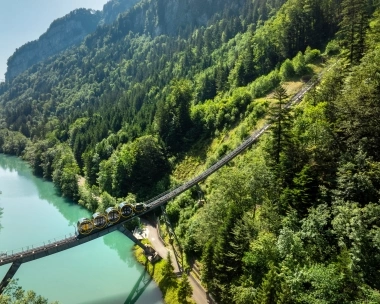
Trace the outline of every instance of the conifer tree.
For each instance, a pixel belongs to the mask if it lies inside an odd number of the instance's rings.
[[[231,205],[226,215],[224,223],[220,228],[214,249],[215,277],[213,281],[212,290],[216,289],[216,293],[221,297],[217,299],[222,303],[227,302],[231,297],[229,285],[233,282],[232,281],[240,276],[241,266],[236,264],[236,259],[229,254],[235,249],[231,246],[234,239],[232,231],[239,216],[239,210],[233,205]]]
[[[263,280],[263,281],[259,289],[254,303],[261,304],[267,304],[278,303],[278,299],[280,284],[279,277],[277,271],[277,267],[276,267],[272,264],[271,263],[270,268],[270,269]]]
[[[207,242],[204,248],[202,256],[202,281],[209,290],[212,291],[212,281],[214,276],[215,268],[213,259],[214,251],[214,245],[212,241],[208,241],[210,242]]]
[[[191,297],[192,293],[192,288],[189,281],[187,276],[186,273],[183,273],[181,279],[179,283],[178,289],[178,293],[177,294],[179,303],[180,303],[186,304],[190,302],[186,298]]]
[[[174,283],[175,281],[174,267],[173,266],[171,262],[171,255],[169,250],[167,256],[164,266],[162,270],[163,280],[167,285],[170,285]]]
[[[284,149],[283,144],[287,137],[287,132],[289,128],[289,110],[285,108],[286,100],[289,97],[284,87],[281,85],[274,90],[273,96],[277,101],[273,108],[271,110],[271,117],[270,121],[272,122],[272,137],[273,145],[271,149],[274,160],[277,166],[280,162],[280,154]]]
[[[339,34],[341,38],[342,44],[348,53],[348,57],[351,65],[356,64],[359,62],[364,53],[365,47],[365,36],[366,30],[368,26],[368,0],[342,0],[342,20],[339,25],[340,27]]]

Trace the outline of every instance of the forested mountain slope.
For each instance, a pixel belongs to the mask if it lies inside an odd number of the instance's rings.
[[[380,14],[378,2],[365,0],[211,1],[151,1],[141,2],[111,24],[99,28],[80,45],[33,67],[13,80],[0,86],[0,152],[21,155],[29,161],[35,173],[53,180],[62,194],[77,201],[91,210],[102,210],[120,200],[144,200],[208,167],[267,119],[273,123],[271,130],[255,147],[201,185],[204,192],[203,206],[197,203],[197,191],[189,191],[168,204],[167,211],[188,259],[201,261],[203,283],[220,303],[379,303],[380,228],[380,196],[379,61]],[[330,66],[319,83],[296,109],[283,111],[284,104],[302,82]],[[86,187],[78,187],[78,174],[86,177]]]
[[[116,20],[118,15],[124,12],[137,3],[137,0],[111,0],[104,5],[103,11],[97,11],[86,9],[78,9],[71,12],[65,16],[54,21],[49,27],[46,32],[41,35],[38,40],[31,41],[18,48],[8,60],[7,64],[8,66],[5,77],[9,81],[35,64],[40,62],[67,49],[72,46],[80,44],[87,35],[95,31],[98,26],[104,23],[110,24]]]
[[[104,4],[102,12],[102,22],[107,24],[111,24],[112,23],[117,19],[118,15],[124,13],[130,8],[134,6],[139,0],[111,0]]]

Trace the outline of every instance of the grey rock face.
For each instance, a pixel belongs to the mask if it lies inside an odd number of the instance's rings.
[[[99,25],[110,24],[115,22],[114,26],[118,27],[120,31],[126,33],[129,31],[155,36],[164,34],[174,36],[179,35],[183,30],[196,28],[202,26],[206,26],[215,13],[223,11],[223,7],[230,1],[224,0],[111,0],[105,4],[102,11],[97,11],[82,9],[76,10],[61,18],[54,21],[46,32],[37,40],[28,43],[19,48],[15,52],[8,60],[8,68],[5,76],[7,81],[12,79],[32,66],[73,46],[81,43],[86,36],[94,32]],[[233,0],[236,11],[241,6],[244,0]]]
[[[118,15],[126,11],[132,7],[138,2],[141,0],[114,0],[107,2],[103,7],[103,14],[102,19],[103,23],[107,24],[111,24],[112,23],[117,19]]]
[[[10,80],[18,75],[33,65],[57,53],[81,42],[84,37],[95,30],[100,20],[101,16],[100,12],[91,10],[82,9],[78,9],[61,18],[54,21],[46,32],[37,40],[28,43],[17,49],[13,55],[8,60],[8,66],[5,79]]]

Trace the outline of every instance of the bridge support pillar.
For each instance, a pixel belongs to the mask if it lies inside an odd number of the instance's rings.
[[[0,284],[0,294],[2,294],[4,290],[7,286],[21,265],[23,263],[20,261],[15,261],[15,263],[14,261],[6,274]]]
[[[136,238],[131,232],[122,225],[121,224],[118,228],[119,232],[120,231],[129,238],[137,245],[144,250],[144,253],[148,259],[152,262],[156,261],[159,257],[160,258],[156,252],[152,247],[144,245],[141,241]]]

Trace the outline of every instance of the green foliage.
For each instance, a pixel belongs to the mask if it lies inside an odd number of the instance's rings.
[[[170,304],[174,304],[179,303],[178,294],[178,289],[179,281],[175,277],[173,272],[169,273],[169,268],[172,270],[168,259],[162,259],[156,263],[152,264],[148,261],[141,248],[137,246],[134,247],[136,257],[139,262],[144,265],[146,270],[154,280],[160,288],[163,294],[164,302]],[[191,299],[189,303],[194,303]],[[146,240],[142,242],[147,242]]]
[[[295,74],[299,76],[303,76],[307,71],[305,56],[301,53],[303,52],[298,52],[296,56],[293,58],[292,62],[294,69]]]
[[[170,169],[186,158],[188,151],[195,152],[194,172],[201,170],[200,163],[212,164],[234,146],[236,138],[250,134],[267,114],[272,128],[255,145],[204,183],[205,205],[197,207],[195,192],[188,191],[168,204],[167,212],[188,257],[201,258],[203,283],[220,303],[375,303],[379,301],[380,227],[379,195],[380,179],[379,79],[378,12],[370,16],[380,4],[376,1],[356,0],[333,1],[327,0],[265,0],[192,2],[211,14],[203,27],[192,23],[168,35],[163,20],[162,1],[153,9],[148,1],[141,3],[111,26],[101,27],[82,44],[32,68],[9,83],[0,84],[0,151],[25,156],[35,173],[52,179],[63,195],[76,200],[90,210],[102,210],[123,200],[140,201],[168,189]],[[309,69],[321,68],[329,66],[301,104],[291,112],[285,108],[289,93],[279,84],[311,73]],[[162,263],[163,274],[158,281],[166,296],[176,303],[187,300],[186,280],[178,282],[174,279],[170,263]],[[133,20],[142,13],[150,18],[141,30],[134,32]],[[330,65],[330,58],[342,50],[343,57],[352,61],[349,66],[344,59]],[[78,177],[82,173],[87,181],[78,190]],[[319,50],[327,47],[322,61]]]
[[[174,272],[174,268],[171,262],[171,255],[169,250],[164,264],[164,265],[162,269],[162,277],[163,275],[162,283],[167,286],[169,286],[175,284],[176,284],[176,278]]]
[[[320,50],[316,49],[312,49],[308,46],[306,49],[304,54],[305,58],[305,64],[314,63],[318,62],[321,58],[321,54]]]
[[[317,265],[312,266],[305,272],[304,276],[301,280],[302,283],[310,288],[304,288],[300,293],[298,297],[299,301],[307,303],[344,303],[353,299],[357,290],[348,288],[352,283],[349,278],[340,273],[339,268],[333,264],[326,266],[317,264]]]
[[[271,154],[272,159],[276,165],[280,165],[280,154],[284,151],[285,147],[284,147],[289,141],[289,135],[290,121],[289,110],[285,109],[286,102],[288,97],[288,95],[284,87],[281,85],[274,90],[273,97],[277,100],[275,105],[272,107],[270,115],[271,115],[270,121],[272,122],[272,145],[269,149]]]
[[[253,303],[263,303],[267,304],[274,303],[278,303],[279,301],[278,295],[279,283],[279,277],[277,268],[275,267],[273,263],[270,263],[270,268],[265,277],[256,295],[255,299]]]
[[[78,180],[79,168],[74,157],[73,153],[67,145],[60,145],[55,147],[56,151],[55,156],[53,160],[53,166],[54,170],[52,174],[52,179],[55,185],[64,196],[75,201],[78,199]]]
[[[23,134],[19,132],[11,131],[4,129],[0,129],[0,153],[4,153],[7,154],[20,156],[23,152],[27,146],[29,142],[28,138],[23,135]]]
[[[379,217],[380,207],[376,204],[369,204],[361,208],[358,205],[358,203],[337,201],[334,206],[334,218],[332,221],[333,228],[338,240],[338,243],[342,250],[347,250],[351,260],[349,265],[352,277],[357,280],[362,280],[372,288],[379,289],[379,275],[376,269],[380,259],[378,238],[379,232]]]
[[[246,88],[238,88],[232,92],[230,96],[221,97],[219,96],[212,100],[207,100],[204,104],[199,104],[193,107],[191,115],[194,124],[200,126],[204,134],[206,135],[216,130],[222,130],[224,127],[231,126],[239,120],[241,115],[245,112],[252,99],[251,95]]]
[[[99,212],[103,212],[108,208],[116,205],[116,201],[111,195],[106,192],[103,192],[100,197],[100,203],[99,203],[97,211]]]
[[[162,180],[169,170],[169,164],[163,148],[155,137],[149,135],[136,139],[134,142],[122,145],[118,150],[114,151],[109,159],[101,161],[99,165],[98,182],[101,191],[105,191],[116,197],[123,197],[130,193],[135,193],[143,197],[154,194],[155,188],[160,180]]]
[[[329,41],[325,49],[325,53],[330,56],[339,54],[340,50],[340,48],[338,42],[336,40],[333,40]]]
[[[257,78],[250,85],[249,83],[248,87],[254,99],[255,98],[263,97],[280,84],[281,76],[277,70],[275,70],[266,75],[261,76]]]
[[[380,49],[378,48],[367,53],[362,60],[361,64],[353,69],[351,77],[347,78],[347,81],[343,89],[343,93],[337,101],[336,106],[338,109],[338,120],[340,132],[344,134],[349,149],[353,154],[361,146],[368,154],[368,156],[373,156],[375,160],[380,160],[380,148],[378,139],[380,134],[379,124],[376,123],[380,113],[380,109],[378,99],[378,94],[380,86],[379,75],[377,71],[377,67],[380,63]]]
[[[202,280],[204,283],[207,289],[212,289],[212,287],[211,283],[214,277],[215,270],[214,259],[213,261],[214,253],[214,246],[212,241],[208,241],[210,242],[207,242],[204,248],[202,255],[202,263],[203,267],[202,268]]]
[[[379,38],[380,30],[380,9],[377,9],[373,15],[373,18],[370,20],[368,32],[366,38],[366,48],[371,50],[372,49],[376,48],[376,47],[380,42]]]
[[[38,295],[33,291],[27,291],[23,290],[19,285],[18,287],[17,281],[13,280],[12,280],[6,288],[2,294],[0,294],[0,303],[3,304],[47,304],[48,300],[39,295]],[[50,302],[53,304],[58,304],[58,302]]]
[[[290,59],[286,59],[281,65],[279,73],[282,80],[284,81],[289,79],[295,75],[294,67],[292,62]]]
[[[166,102],[159,104],[155,119],[155,123],[157,131],[160,136],[169,150],[176,152],[181,150],[184,142],[187,131],[191,126],[190,113],[190,103],[192,96],[190,81],[183,80],[178,81],[174,81],[171,86],[169,95]]]
[[[269,265],[277,262],[279,255],[276,246],[276,238],[274,234],[263,231],[259,233],[256,240],[251,241],[249,249],[245,254],[243,260],[244,266],[247,272],[251,273],[251,280],[257,285],[263,280],[263,276],[271,269]]]
[[[104,210],[103,205],[99,202],[99,198],[93,194],[90,188],[86,186],[81,186],[83,187],[79,187],[79,197],[78,204],[93,212],[97,210]]]
[[[346,201],[351,201],[358,202],[363,205],[373,202],[378,202],[380,198],[379,188],[380,184],[380,164],[377,162],[373,162],[370,158],[366,158],[366,154],[359,150],[352,160],[342,163],[337,172],[337,188],[335,192],[335,196]]]
[[[225,302],[232,297],[229,285],[232,283],[231,278],[241,275],[241,265],[237,269],[234,256],[229,254],[234,251],[234,249],[232,244],[233,236],[229,233],[233,228],[235,224],[235,219],[238,215],[236,207],[231,206],[224,219],[224,224],[218,229],[214,251],[214,255],[215,271],[210,290],[217,294],[217,300]]]
[[[186,273],[183,273],[180,280],[178,284],[178,289],[177,294],[179,303],[181,303],[185,304],[190,303],[187,298],[190,298],[192,295],[192,291],[193,291],[189,281],[188,277]]]
[[[194,203],[194,199],[191,196],[191,195],[190,191],[186,191],[186,192],[178,196],[173,200],[169,202],[166,206],[166,212],[168,216],[171,223],[181,223],[180,220],[180,216],[181,210],[183,210],[187,208],[193,208]],[[182,212],[182,216],[181,219],[185,216]]]
[[[358,64],[365,51],[365,34],[368,27],[368,23],[369,13],[373,13],[373,5],[372,1],[364,0],[342,0],[342,19],[339,25],[340,26],[339,35],[341,44],[345,50],[346,56],[349,60],[351,65]]]

